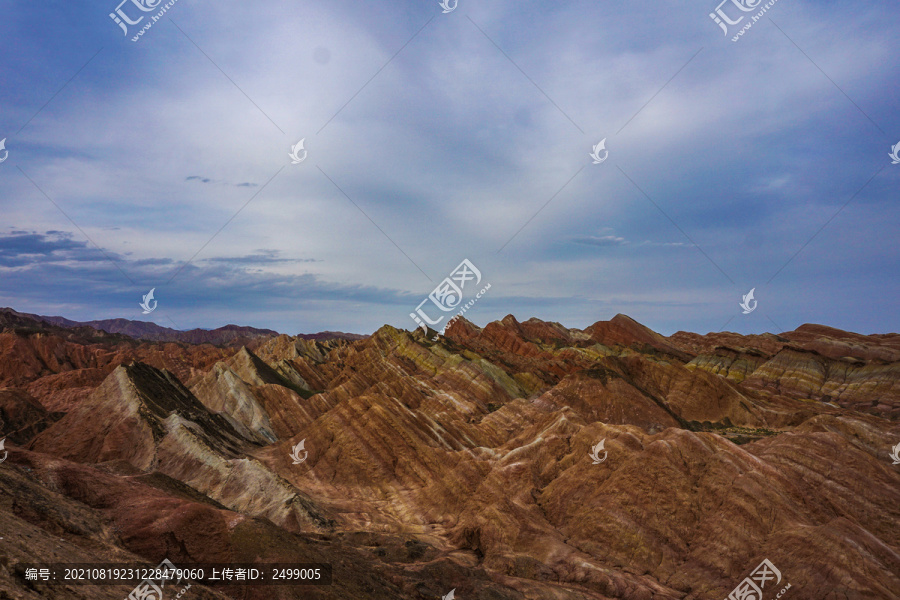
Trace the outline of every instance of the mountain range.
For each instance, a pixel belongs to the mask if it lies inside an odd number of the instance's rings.
[[[0,308],[0,325],[17,322],[27,327],[30,321],[58,326],[64,329],[77,330],[90,329],[111,334],[121,334],[134,339],[146,341],[179,342],[194,344],[235,345],[240,346],[256,340],[280,335],[277,331],[244,326],[228,325],[214,329],[196,329],[183,331],[161,326],[151,322],[120,319],[97,320],[85,322],[74,321],[58,316],[44,316],[18,312],[10,308]],[[362,339],[367,336],[362,335],[328,331],[312,334],[299,334],[303,339],[346,339],[351,340]]]
[[[100,331],[87,324],[31,317],[7,309],[0,312],[0,431],[8,455],[0,467],[0,599],[123,599],[131,589],[121,586],[50,586],[25,579],[22,564],[51,563],[329,563],[335,576],[331,586],[193,586],[190,597],[227,599],[440,599],[453,591],[455,600],[714,600],[761,597],[731,594],[758,584],[764,600],[900,599],[900,468],[890,456],[900,448],[900,334],[862,335],[814,324],[781,334],[688,333],[663,336],[622,314],[582,329],[510,315],[481,328],[461,317],[441,335],[385,327],[361,339],[325,334],[318,339],[232,326],[218,337],[160,341],[135,339],[125,329]]]

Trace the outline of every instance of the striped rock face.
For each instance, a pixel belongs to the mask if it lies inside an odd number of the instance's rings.
[[[900,441],[900,335],[865,336],[814,325],[778,335],[676,334],[666,338],[621,315],[580,330],[533,319],[521,323],[511,316],[481,328],[458,318],[441,337],[383,327],[371,336],[263,336],[244,348],[70,337],[55,329],[4,332],[0,337],[0,434],[9,457],[0,467],[0,552],[12,562],[240,562],[331,562],[336,582],[327,588],[268,587],[245,590],[243,598],[444,598],[526,599],[718,599],[762,581],[763,599],[788,598],[900,598],[900,471],[889,454]],[[130,590],[31,588],[0,570],[0,588],[14,598],[118,598]],[[193,597],[228,598],[198,585]]]

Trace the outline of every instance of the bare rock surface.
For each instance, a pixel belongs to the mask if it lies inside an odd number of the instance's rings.
[[[142,343],[19,329],[0,336],[0,417],[9,457],[0,467],[0,524],[14,542],[0,546],[0,591],[10,598],[113,597],[25,584],[14,565],[35,560],[56,561],[62,552],[96,562],[133,560],[187,562],[331,562],[342,580],[329,587],[197,590],[197,597],[267,598],[439,598],[456,588],[456,598],[594,600],[722,600],[766,558],[782,573],[778,588],[766,586],[762,600],[770,600],[789,583],[784,599],[895,599],[900,597],[900,465],[892,465],[891,449],[900,443],[900,338],[894,334],[864,336],[813,324],[776,335],[741,336],[733,333],[659,335],[622,314],[580,330],[534,319],[521,322],[511,315],[481,328],[460,317],[440,337],[385,326],[367,338],[274,336],[243,348]]]

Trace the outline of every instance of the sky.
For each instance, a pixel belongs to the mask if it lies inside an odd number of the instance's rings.
[[[183,329],[239,324],[293,333],[329,330],[370,333],[385,324],[412,330],[417,307],[440,327],[460,310],[479,327],[512,313],[521,321],[534,317],[579,329],[622,312],[666,336],[677,331],[779,333],[812,322],[867,334],[898,332],[900,169],[889,156],[900,140],[900,4],[886,0],[864,3],[789,0],[651,1],[637,3],[438,0],[220,3],[203,0],[102,0],[93,3],[0,1],[0,140],[0,307],[79,320],[127,318]],[[154,295],[146,315],[140,304],[152,288]]]

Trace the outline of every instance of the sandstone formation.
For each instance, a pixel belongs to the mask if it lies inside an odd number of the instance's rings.
[[[89,561],[260,562],[330,562],[335,568],[334,586],[197,589],[197,598],[440,598],[454,588],[456,599],[722,600],[765,558],[778,567],[783,581],[764,588],[763,600],[770,600],[789,583],[785,599],[900,599],[900,469],[888,455],[900,441],[900,335],[865,336],[810,324],[782,335],[692,334],[661,336],[622,314],[579,331],[536,319],[520,322],[511,315],[482,328],[458,318],[439,339],[386,326],[364,339],[273,336],[242,348],[145,343],[23,328],[20,324],[0,337],[0,424],[7,428],[9,459],[0,465],[0,523],[15,542],[0,546],[0,598],[63,598],[61,590],[25,583],[14,565],[38,558],[27,551],[30,543],[47,563],[64,553]]]

